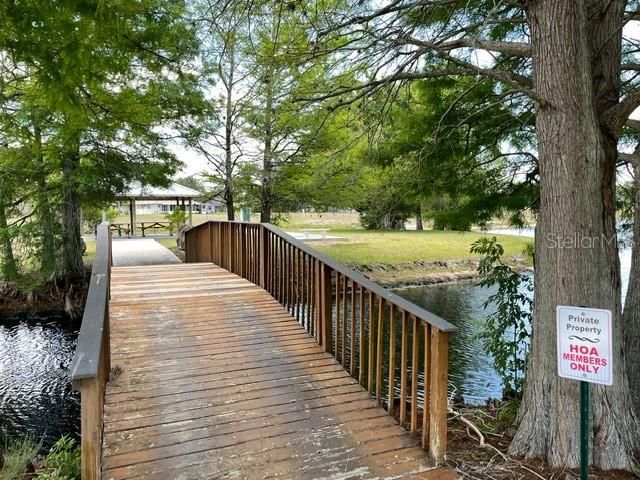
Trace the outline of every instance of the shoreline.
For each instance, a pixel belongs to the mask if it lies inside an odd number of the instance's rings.
[[[37,314],[45,315],[62,313],[74,320],[82,318],[87,294],[91,270],[87,270],[84,276],[72,279],[50,280],[34,290],[25,290],[14,284],[0,284],[0,319],[15,318],[23,315],[30,316]]]
[[[479,277],[478,269],[479,259],[460,259],[458,260],[420,261],[410,263],[394,264],[351,265],[352,268],[385,288],[394,289],[438,285],[452,284],[471,281]],[[525,256],[511,256],[505,258],[507,264],[518,271],[522,272],[533,269]]]

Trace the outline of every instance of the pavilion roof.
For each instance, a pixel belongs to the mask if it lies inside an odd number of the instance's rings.
[[[129,199],[134,198],[140,200],[168,200],[196,198],[203,197],[202,193],[190,188],[174,182],[167,187],[157,187],[142,185],[138,182],[131,183],[126,191],[116,196],[119,199]]]

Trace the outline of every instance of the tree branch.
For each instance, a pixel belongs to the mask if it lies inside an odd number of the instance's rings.
[[[605,123],[613,133],[618,134],[629,121],[629,117],[640,105],[640,88],[639,88],[632,91],[617,104],[610,108],[604,113],[603,118]]]

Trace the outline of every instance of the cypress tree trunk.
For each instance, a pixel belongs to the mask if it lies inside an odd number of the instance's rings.
[[[226,83],[227,94],[226,99],[225,139],[225,169],[224,196],[227,213],[227,218],[230,222],[235,220],[234,203],[233,178],[232,142],[233,136],[233,89],[235,62],[235,42],[233,38],[228,42],[229,74]]]
[[[615,168],[617,138],[602,127],[601,114],[619,98],[620,38],[624,2],[539,0],[529,3],[529,22],[531,27],[534,65],[534,87],[546,103],[536,105],[536,123],[540,170],[540,212],[536,229],[536,264],[533,333],[527,378],[518,428],[509,453],[544,459],[553,466],[577,467],[579,463],[579,382],[558,378],[556,356],[555,319],[557,305],[579,305],[610,309],[613,315],[613,352],[614,374],[613,386],[592,385],[591,420],[591,463],[603,469],[632,469],[634,454],[640,443],[638,419],[633,414],[625,364],[620,294],[620,273],[615,228]],[[593,10],[596,6],[602,9],[595,16]]]
[[[37,175],[38,194],[37,195],[39,218],[42,236],[42,247],[40,263],[40,271],[45,274],[49,274],[55,270],[56,262],[53,217],[51,206],[48,197],[46,178],[46,168],[42,152],[42,145],[41,130],[39,122],[35,118],[33,122],[34,130],[34,153],[35,161],[39,168]]]
[[[4,186],[2,181],[0,178],[0,247],[2,255],[2,278],[6,281],[13,281],[17,276],[17,267],[11,241],[11,236],[8,230],[8,225],[6,213],[6,202],[4,194]]]
[[[266,81],[268,82],[266,95],[264,145],[262,176],[261,203],[261,223],[270,223],[273,203],[272,193],[273,171],[273,149],[272,145],[273,139],[273,102],[274,98],[273,85],[273,75],[271,71]]]
[[[416,230],[421,231],[424,229],[423,226],[422,214],[421,205],[418,205],[416,209]]]
[[[78,181],[77,177],[79,173],[80,161],[79,143],[77,142],[64,153],[62,163],[63,196],[62,201],[62,238],[63,244],[62,267],[62,274],[71,277],[79,276],[84,274],[84,266],[82,255],[80,228],[80,197],[78,189]]]
[[[628,360],[629,383],[633,398],[636,415],[640,416],[640,161],[634,167],[635,183],[634,224],[632,259],[630,275],[624,310],[624,321],[626,332],[625,337],[625,353]]]

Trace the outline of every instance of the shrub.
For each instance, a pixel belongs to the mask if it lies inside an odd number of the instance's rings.
[[[164,215],[166,219],[170,222],[169,231],[172,235],[175,232],[179,231],[180,227],[185,224],[187,219],[187,215],[185,211],[179,208],[176,208],[171,212]]]
[[[2,467],[0,470],[0,480],[22,480],[25,474],[36,456],[41,445],[30,438],[26,437],[18,440],[14,440],[9,442],[5,442],[4,451],[2,455]]]
[[[505,386],[505,396],[520,396],[526,367],[526,357],[531,335],[530,328],[532,316],[532,299],[533,285],[531,277],[521,274],[502,262],[503,247],[497,243],[496,237],[482,238],[472,244],[471,252],[483,255],[478,267],[481,286],[488,287],[497,286],[497,291],[484,302],[484,308],[495,305],[496,311],[486,317],[480,337],[486,349],[493,357],[494,367],[502,379]]]
[[[65,435],[58,440],[51,448],[36,478],[42,480],[81,480],[81,461],[80,448],[76,443],[74,439]]]

